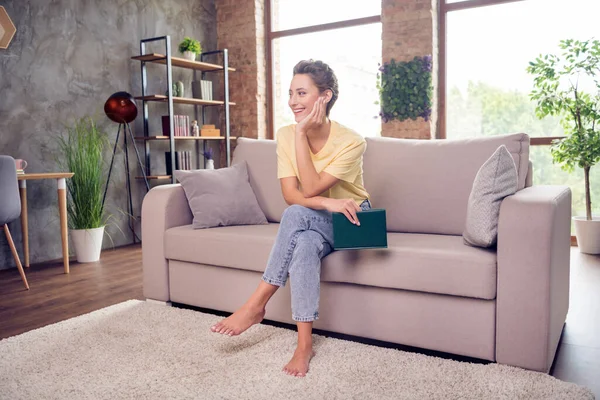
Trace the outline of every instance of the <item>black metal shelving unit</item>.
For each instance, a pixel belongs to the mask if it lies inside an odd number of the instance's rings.
[[[144,141],[145,161],[145,171],[148,179],[168,180],[175,184],[174,174],[168,175],[151,175],[151,151],[150,142],[154,140],[169,140],[171,171],[175,171],[175,142],[181,140],[194,140],[196,144],[196,166],[200,168],[200,151],[199,146],[201,141],[203,150],[206,150],[207,142],[213,140],[225,140],[226,162],[229,167],[231,163],[231,139],[236,139],[230,136],[230,106],[236,104],[230,102],[229,89],[229,73],[236,69],[229,67],[228,50],[224,49],[200,53],[200,61],[193,61],[176,57],[172,57],[171,52],[172,47],[170,35],[144,39],[140,40],[140,55],[131,58],[141,62],[141,85],[142,95],[134,98],[142,102],[142,109],[144,136],[135,139]],[[203,126],[206,121],[206,107],[224,106],[225,137],[200,137],[186,136],[178,137],[174,135],[175,130],[173,114],[175,103],[193,105],[196,120],[198,120],[198,107],[201,107],[201,121]],[[207,73],[223,73],[223,101],[173,97],[173,79],[172,75],[173,67],[192,69],[195,81],[199,70],[201,74],[201,80],[205,79]],[[149,113],[148,102],[166,102],[168,106],[169,124],[171,134],[167,136],[151,136],[149,130]],[[148,62],[166,65],[167,89],[167,95],[148,95],[147,90],[148,77],[146,66]],[[163,40],[165,54],[146,53],[146,44]],[[219,56],[222,58],[222,65],[203,62],[208,57]],[[136,177],[137,180],[144,177]]]

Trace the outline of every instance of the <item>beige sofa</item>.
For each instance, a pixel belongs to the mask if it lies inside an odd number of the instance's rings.
[[[314,328],[478,358],[545,372],[551,367],[568,309],[569,287],[571,192],[567,186],[531,186],[528,137],[525,133],[488,138],[422,141],[385,138],[368,138],[364,162],[364,180],[374,207],[387,209],[388,249],[333,252],[323,260],[320,311]],[[268,220],[268,225],[223,227],[198,230],[191,229],[192,216],[182,187],[176,184],[155,187],[144,198],[142,214],[144,294],[148,299],[180,303],[229,312],[235,311],[257,286],[267,261],[285,205],[276,176],[275,141],[239,138],[233,162],[247,161],[251,185]],[[501,204],[497,250],[465,246],[462,237],[471,186],[478,169],[500,144],[505,144],[514,158],[519,178],[519,191]],[[267,307],[266,319],[291,323],[289,284],[275,295]]]

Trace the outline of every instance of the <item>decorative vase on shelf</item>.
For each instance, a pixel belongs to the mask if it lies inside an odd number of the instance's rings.
[[[214,160],[212,159],[207,159],[206,162],[206,169],[210,169],[213,170],[214,168]]]
[[[175,84],[175,85],[177,92],[177,97],[184,97],[184,87],[183,82],[179,81],[178,80]]]
[[[174,82],[172,85],[172,92],[174,97],[184,97],[184,87],[183,82],[179,81],[178,82]],[[169,90],[165,91],[165,96],[168,96],[168,91]]]
[[[198,99],[202,99],[201,86],[201,81],[192,81],[191,88],[192,86],[192,97]]]
[[[191,61],[195,61],[196,59],[196,53],[195,53],[191,51],[186,51],[184,52],[183,53],[183,58]]]

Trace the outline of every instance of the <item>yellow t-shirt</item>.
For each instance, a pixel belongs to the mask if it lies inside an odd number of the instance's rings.
[[[364,138],[354,131],[332,120],[331,123],[330,134],[325,145],[318,153],[314,154],[310,151],[311,158],[317,173],[325,172],[339,179],[340,181],[319,196],[338,199],[353,198],[359,205],[365,200],[370,198],[363,185],[363,155],[366,148],[366,142]],[[295,142],[295,123],[279,129],[276,136],[277,144],[278,178],[293,177],[300,178],[296,161]]]

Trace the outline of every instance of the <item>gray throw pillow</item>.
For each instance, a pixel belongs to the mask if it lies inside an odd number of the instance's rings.
[[[267,219],[259,206],[254,192],[249,182],[246,162],[244,161],[231,167],[212,170],[175,171],[175,177],[183,187],[191,210],[193,214],[193,228],[198,229],[222,226],[239,225],[249,225],[268,224]]]
[[[468,202],[466,225],[463,237],[465,243],[472,246],[483,247],[491,247],[497,242],[498,225],[500,206],[503,199],[517,191],[518,183],[518,177],[516,167],[513,159],[506,147],[502,144],[494,153],[480,168],[475,178]]]

